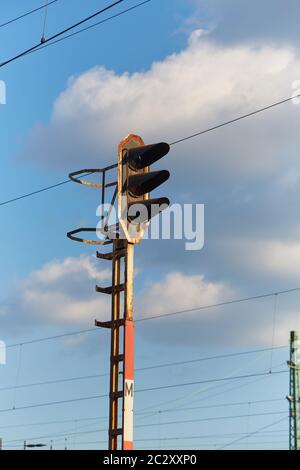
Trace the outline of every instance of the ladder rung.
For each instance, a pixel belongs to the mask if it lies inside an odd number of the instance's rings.
[[[115,251],[115,257],[120,258],[120,257],[124,257],[126,254],[126,250],[125,248],[121,248],[121,249]]]
[[[115,429],[111,430],[111,435],[113,436],[122,435],[123,433],[123,428],[117,428],[119,429]]]
[[[116,398],[118,399],[123,397],[123,391],[119,391],[117,392],[112,392],[111,394],[111,398],[116,399]]]
[[[97,251],[96,254],[97,258],[107,260],[113,260],[113,256],[114,257],[118,258],[123,257],[126,255],[126,251],[125,248],[120,248],[122,249],[117,250],[114,252],[105,253],[101,253]]]
[[[104,288],[97,285],[96,284],[95,290],[96,288],[96,292],[108,294],[111,294],[112,292],[112,286]]]
[[[104,322],[95,320],[95,326],[98,327],[107,328],[111,328],[111,321],[108,321]]]
[[[113,254],[112,252],[108,253],[101,253],[97,251],[96,254],[97,258],[103,259],[106,260],[112,260],[113,258]]]
[[[118,319],[120,320],[110,321],[103,322],[101,321],[95,320],[95,326],[99,327],[108,328],[112,328],[112,326],[123,326],[124,324],[124,319]]]
[[[111,286],[104,288],[97,285],[96,284],[95,290],[96,288],[96,292],[108,294],[116,293],[124,291],[125,285],[123,284],[118,285],[120,286],[114,286],[116,287]]]
[[[124,355],[122,354],[119,355],[111,357],[113,358],[111,359],[115,362],[119,362],[124,361]]]

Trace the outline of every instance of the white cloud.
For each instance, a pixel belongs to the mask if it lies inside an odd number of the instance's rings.
[[[70,79],[67,89],[56,99],[49,124],[38,124],[33,130],[28,140],[26,152],[27,157],[48,165],[61,166],[66,169],[111,163],[116,157],[118,141],[130,132],[141,134],[147,142],[176,139],[224,120],[252,110],[291,94],[291,83],[300,76],[300,60],[292,48],[261,45],[220,46],[204,35],[202,30],[197,30],[192,33],[186,49],[181,52],[172,54],[160,62],[155,62],[148,71],[118,74],[101,66],[96,67],[77,77]],[[201,169],[201,175],[208,173],[237,178],[269,174],[280,169],[287,163],[286,158],[289,149],[289,159],[295,159],[297,136],[295,118],[299,116],[299,107],[288,103],[283,107],[247,121],[247,126],[236,124],[233,131],[227,128],[226,133],[219,131],[191,142],[177,149],[172,148],[172,169],[178,169],[187,164],[183,155],[188,155],[188,169]]]
[[[67,87],[55,101],[49,124],[37,124],[28,139],[26,157],[44,164],[69,170],[109,164],[116,158],[118,140],[130,132],[141,134],[146,142],[176,139],[273,102],[292,94],[291,83],[300,77],[300,60],[295,50],[287,46],[281,47],[263,44],[220,45],[198,30],[191,35],[186,49],[153,64],[148,71],[119,74],[100,66],[70,80]],[[215,261],[214,277],[224,279],[235,268],[232,284],[242,284],[245,273],[253,273],[253,279],[259,275],[269,280],[275,277],[289,281],[299,278],[300,244],[290,242],[288,232],[270,239],[271,217],[274,213],[274,200],[286,198],[276,210],[281,211],[280,224],[284,225],[285,217],[289,217],[288,226],[295,225],[294,213],[284,206],[291,195],[291,187],[295,195],[299,186],[299,155],[300,137],[298,127],[300,107],[289,103],[265,113],[172,148],[168,165],[177,190],[182,184],[182,191],[189,193],[187,202],[202,201],[209,195],[207,244],[202,254],[211,253],[205,267],[201,257],[186,258],[188,263],[201,263],[204,272],[211,272]],[[48,321],[69,322],[74,318],[79,322],[89,322],[105,306],[106,313],[108,299],[104,296],[95,297],[90,288],[97,277],[97,267],[89,261],[81,259],[78,265],[68,260],[51,264],[30,276],[21,288],[18,301],[24,311],[30,306],[31,316],[39,317],[41,304],[45,311],[43,318]],[[137,299],[137,315],[156,314],[217,302],[235,293],[223,282],[211,282],[201,275],[189,276],[182,273],[182,265],[175,266],[181,256],[168,251],[174,271],[144,290],[142,298]],[[185,337],[187,341],[194,335],[196,340],[217,342],[251,344],[269,339],[270,318],[266,321],[260,309],[253,312],[250,307],[239,312],[221,309],[192,314],[192,329],[179,316],[170,330],[180,342]],[[279,323],[279,337],[286,335],[287,325],[297,324],[297,308],[286,308],[286,325]],[[10,304],[1,306],[0,313],[11,312]],[[211,201],[222,206],[216,214]],[[188,172],[188,179],[182,179],[182,169]],[[249,230],[253,230],[246,239],[241,232]],[[158,257],[164,262],[164,253],[159,252]],[[224,243],[217,244],[221,236],[225,239]],[[272,185],[273,193],[267,194]],[[233,208],[241,206],[238,212]]]
[[[238,239],[225,240],[222,251],[230,258],[238,270],[246,271],[268,279],[277,279],[297,283],[300,275],[300,243],[296,241],[251,238],[253,239],[242,238]]]
[[[110,316],[110,297],[103,294],[96,294],[93,290],[93,284],[97,282],[102,285],[109,285],[111,274],[109,270],[101,271],[96,260],[87,256],[76,258],[67,258],[61,261],[55,260],[32,272],[21,284],[19,290],[0,305],[1,321],[7,331],[11,330],[22,334],[26,328],[55,327],[92,327],[94,319],[108,320]],[[152,342],[160,341],[166,344],[200,344],[242,346],[268,345],[271,339],[272,329],[273,299],[267,299],[265,303],[247,303],[200,310],[138,324],[138,332]],[[162,314],[197,308],[241,297],[241,293],[226,283],[209,281],[202,275],[188,275],[178,272],[170,272],[163,279],[148,284],[139,294],[138,290],[135,296],[134,315],[137,320],[150,316],[158,316]],[[281,299],[278,306],[275,344],[284,344],[287,340],[289,331],[300,326],[300,319],[296,305],[280,305]],[[65,344],[72,346],[85,345],[85,337],[71,337]]]
[[[214,346],[226,346],[251,347],[272,345],[274,310],[274,296],[258,300],[227,305],[211,308],[206,308],[168,317],[159,317],[160,314],[178,312],[182,310],[194,309],[245,297],[242,293],[223,282],[210,282],[201,275],[195,275],[189,276],[182,273],[169,273],[162,279],[147,286],[139,299],[137,298],[136,317],[141,318],[149,316],[158,316],[158,319],[150,322],[143,323],[143,335],[150,340],[182,344],[198,344]],[[289,332],[300,328],[300,316],[297,306],[297,296],[294,298],[278,296],[276,313],[274,343],[275,346],[288,344]]]
[[[191,309],[203,305],[214,304],[229,298],[232,293],[231,289],[220,283],[215,283],[207,281],[203,275],[196,275],[188,276],[178,272],[171,272],[165,276],[165,278],[158,282],[153,282],[146,287],[140,296],[137,309],[138,315],[141,314],[141,317],[152,315],[157,315],[180,310]],[[206,311],[204,311],[203,316],[206,316]]]
[[[4,322],[20,324],[25,325],[35,323],[55,325],[68,324],[92,325],[94,318],[107,319],[110,314],[110,306],[107,297],[95,294],[93,288],[96,283],[109,285],[111,274],[109,270],[100,270],[96,259],[84,255],[77,258],[67,258],[61,261],[55,260],[44,265],[41,269],[34,271],[19,284],[17,291],[0,305],[0,313]]]

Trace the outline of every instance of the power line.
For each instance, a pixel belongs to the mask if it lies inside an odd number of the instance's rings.
[[[246,302],[271,297],[275,295],[281,295],[300,291],[300,287],[296,287],[296,288],[258,295],[216,303],[214,304],[205,305],[189,309],[152,316],[142,318],[136,320],[136,323],[151,320],[159,319],[165,317],[175,316],[180,314],[193,312],[223,306]],[[84,334],[99,331],[98,329],[94,328],[87,329],[81,330],[45,337],[43,337],[19,343],[10,344],[5,347],[9,348],[16,347],[21,345],[26,345],[52,340],[58,339],[66,337]],[[272,349],[279,349],[284,348],[287,346],[280,346]],[[264,350],[271,349],[273,348],[265,348]],[[233,353],[234,356],[237,353]],[[263,351],[261,350],[257,350],[257,351]],[[245,354],[246,352],[241,353]]]
[[[195,359],[159,364],[138,368],[134,369],[138,372],[177,366],[202,362],[205,361],[221,359],[234,357],[257,353],[263,352],[267,352],[271,350],[271,348],[266,348],[262,349],[258,349],[247,351],[229,354],[204,357]],[[13,390],[25,388],[29,388],[38,386],[51,385],[61,383],[65,383],[84,380],[88,380],[98,378],[105,377],[109,375],[107,372],[102,374],[94,374],[83,376],[79,376],[67,378],[51,380],[36,382],[33,383],[10,386],[0,387],[0,392],[3,391]],[[285,349],[289,346],[280,346],[276,349]]]
[[[52,4],[56,3],[58,0],[53,0],[49,2],[48,3],[47,5],[45,4],[36,8],[26,12],[27,13],[22,14],[19,16],[7,21],[4,23],[0,24],[0,28],[4,27],[10,24],[26,17],[42,9],[44,9],[51,5]]]
[[[204,405],[196,407],[177,408],[169,409],[164,409],[156,411],[146,412],[141,411],[136,413],[136,416],[155,415],[160,413],[179,412],[200,409],[206,409],[219,408],[230,406],[239,406],[246,405],[250,403],[252,405],[257,404],[278,402],[283,401],[283,397],[279,398],[260,400],[244,402],[239,402],[223,403],[216,405]],[[105,415],[106,416],[102,416],[68,419],[62,420],[35,422],[21,424],[1,425],[0,429],[6,429],[27,427],[36,426],[43,426],[56,424],[60,424],[77,423],[91,421],[103,420],[109,417]]]
[[[31,192],[18,197],[16,197],[6,201],[0,203],[0,206],[3,206],[31,196],[44,192],[48,190],[56,188],[65,184],[69,183],[72,180],[66,180],[59,183]]]
[[[235,444],[248,437],[250,437],[258,433],[279,423],[286,419],[286,415],[285,417],[268,425],[264,426],[253,432],[249,433],[242,437],[228,443],[221,447],[219,450],[222,450],[227,447]]]
[[[41,193],[48,190],[53,189],[71,182],[71,180],[69,179],[58,183],[48,186],[32,192],[30,193],[25,194],[0,203],[0,206],[6,205],[10,203],[15,202],[22,199]],[[83,178],[92,174],[92,172],[89,172],[82,175]]]
[[[50,41],[59,37],[84,23],[109,10],[121,3],[122,3],[126,0],[118,0],[113,3],[98,11],[93,14],[62,30],[46,39],[43,44],[50,42]],[[0,68],[1,68],[16,60],[41,47],[41,43],[39,43],[9,59],[1,63],[0,64]]]
[[[220,439],[228,437],[232,437],[236,436],[245,435],[246,433],[239,432],[241,433],[214,434],[201,435],[191,436],[183,436],[165,437],[159,438],[155,437],[143,438],[138,438],[134,440],[137,442],[148,442],[161,440],[165,441],[180,440],[203,439],[209,439],[216,438]],[[268,433],[261,434],[261,437],[280,437],[286,434],[278,434],[274,436],[274,433],[284,433],[285,431],[284,429],[276,431],[271,431]],[[108,441],[102,441],[96,440],[98,441],[86,442],[77,442],[73,445],[90,444],[106,444]],[[64,439],[62,438],[58,439],[54,439],[54,442],[59,445],[58,443]],[[7,448],[18,447],[20,446],[5,446]],[[13,441],[5,441],[9,443]],[[36,439],[35,437],[31,439]],[[16,440],[12,442],[17,442]],[[71,443],[68,445],[72,445]]]
[[[291,101],[295,99],[300,97],[300,95],[296,95],[291,97],[290,97],[274,103],[245,114],[224,122],[214,126],[187,136],[174,141],[169,146],[177,145],[179,143],[189,140],[207,133],[218,129],[247,118],[273,108]]]
[[[271,371],[266,372],[256,373],[244,375],[235,376],[218,378],[211,379],[198,381],[189,382],[174,384],[162,385],[164,386],[150,387],[136,390],[136,393],[140,392],[144,392],[162,390],[190,386],[202,384],[206,383],[221,382],[229,380],[233,380],[244,379],[255,377],[261,377],[276,374],[289,373],[285,370],[280,371],[270,372]]]
[[[196,385],[216,382],[220,382],[234,380],[241,380],[250,378],[255,377],[262,377],[272,375],[272,376],[284,373],[289,373],[285,370],[280,371],[271,372],[262,372],[236,376],[215,378],[205,380],[173,384],[169,384],[161,386],[154,387],[150,387],[136,390],[135,393],[143,393],[145,392],[162,390],[178,388]],[[0,413],[3,412],[9,412],[18,410],[35,408],[40,407],[70,403],[74,402],[92,400],[96,399],[107,398],[109,394],[105,394],[101,395],[97,395],[61,400],[57,401],[40,403],[11,408],[4,409],[0,409]]]
[[[195,439],[218,438],[233,437],[237,435],[239,436],[242,435],[246,435],[247,433],[240,432],[238,433],[216,434],[208,434],[192,436],[176,436],[168,437],[156,438],[158,437],[152,438],[144,438],[136,439],[136,441],[146,441],[167,440],[165,441],[176,440]],[[270,435],[273,435],[278,432],[283,433],[287,431],[283,429],[281,429],[277,431],[270,431],[271,434],[262,434],[262,437],[266,437],[266,436],[270,437]],[[100,443],[104,443],[107,441],[104,441]],[[273,436],[276,437],[278,436]]]
[[[14,348],[23,345],[27,345],[59,339],[67,337],[102,331],[95,328],[89,328],[87,329],[79,330],[67,333],[63,333],[51,336],[43,337],[17,343],[13,343],[6,345],[6,349],[10,348]],[[261,352],[270,350],[273,348],[265,348],[261,349],[257,349],[236,353],[225,354],[225,355],[210,356],[207,358],[201,358],[201,360],[216,359],[238,355],[249,354],[253,352]],[[167,317],[173,315],[181,313],[186,313],[190,312],[185,310],[181,312],[175,312],[172,314],[166,314]],[[136,322],[139,322],[157,318],[152,316],[151,318],[137,319]],[[211,308],[215,306],[219,306],[220,304],[217,305],[202,306],[198,308],[200,309]],[[283,349],[288,347],[281,345],[272,349]],[[174,363],[174,365],[179,365],[179,363]],[[253,299],[257,299],[256,295]],[[244,300],[252,300],[248,298]],[[181,361],[182,364],[185,361]],[[173,365],[173,363],[170,364]]]
[[[270,109],[280,105],[288,102],[296,98],[300,97],[300,95],[296,95],[296,96],[285,99],[274,103],[268,106],[264,107],[252,112],[238,117],[201,131],[172,142],[170,145],[177,145],[177,144],[218,129],[246,118]],[[0,203],[0,206],[2,206],[28,197],[54,188],[67,183],[71,180],[67,180],[57,184],[42,188],[39,190],[29,193],[27,193],[19,197],[14,198]]]
[[[280,295],[300,291],[300,287],[276,292],[259,295],[238,299],[230,300],[208,305],[201,306],[189,309],[167,313],[162,314],[158,315],[145,317],[141,319],[137,319],[136,322],[146,321],[156,319],[187,313],[213,308],[240,303],[271,297],[276,295]]]
[[[136,415],[157,414],[162,413],[160,414],[176,412],[191,411],[199,409],[221,408],[225,407],[250,405],[275,402],[284,401],[283,397],[279,398],[251,401],[235,402],[223,403],[219,404],[205,405],[189,407],[179,408],[161,409],[157,411],[153,411],[136,413]]]
[[[91,25],[74,32],[61,38],[44,45],[44,44],[40,47],[39,48],[34,50],[35,51],[28,52],[28,54],[42,50],[47,47],[54,45],[67,39],[77,35],[88,30],[105,23],[111,20],[121,16],[142,6],[148,3],[153,0],[146,0],[144,1],[124,10],[105,19],[97,22]]]
[[[161,423],[161,425],[186,424],[198,422],[218,421],[230,419],[238,419],[243,418],[249,415],[231,415],[231,416],[226,415],[224,416],[211,417],[188,420],[182,420],[166,422]],[[55,433],[27,438],[26,437],[26,441],[48,438],[57,436],[62,438],[66,436],[70,437],[80,435],[85,435],[104,432],[108,429],[104,428],[96,429],[87,431],[66,432],[55,434]],[[281,411],[279,412],[275,412],[255,413],[250,415],[252,417],[271,416],[275,415],[286,414],[286,411]],[[136,426],[136,428],[142,428],[153,427],[157,426],[157,423],[149,423],[145,424],[141,424]],[[17,439],[6,441],[8,443],[19,442],[25,439],[21,438]],[[238,441],[247,437],[247,435],[243,435]],[[280,422],[287,418],[285,416],[277,422]],[[258,430],[254,432],[249,434],[255,434],[259,432]],[[266,428],[265,426],[262,430]],[[266,427],[270,427],[270,425]],[[59,439],[55,439],[58,441]]]
[[[186,424],[190,423],[203,422],[219,420],[236,419],[244,418],[250,416],[250,417],[267,416],[284,414],[286,415],[287,411],[283,411],[279,412],[272,412],[256,413],[248,415],[249,414],[237,415],[231,415],[212,417],[202,418],[196,419],[198,418],[187,420],[182,420],[165,422],[159,423],[162,425]],[[136,425],[136,428],[154,427],[157,426],[157,423],[146,423],[148,424],[144,424]],[[285,415],[284,419],[286,419]],[[246,438],[246,435],[245,437],[242,438]]]

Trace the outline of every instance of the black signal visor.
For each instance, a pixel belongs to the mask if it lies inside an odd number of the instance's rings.
[[[123,159],[123,163],[128,163],[131,169],[136,170],[140,170],[145,168],[151,165],[160,159],[164,156],[169,152],[170,148],[169,144],[161,142],[163,143],[159,143],[145,146],[136,147],[131,149],[128,149]]]
[[[164,210],[167,209],[170,203],[169,199],[165,197],[160,198],[152,199],[144,201],[133,202],[128,205],[128,221],[131,223],[138,224],[148,222],[151,218],[155,216]]]
[[[129,176],[128,181],[128,185],[127,189],[130,194],[134,197],[138,197],[148,193],[152,191],[163,183],[169,179],[170,175],[169,171],[165,170],[150,172],[146,173],[142,173]]]

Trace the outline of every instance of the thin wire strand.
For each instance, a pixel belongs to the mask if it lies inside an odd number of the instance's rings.
[[[228,358],[241,356],[249,354],[256,354],[260,352],[268,352],[271,348],[264,349],[248,351],[226,355],[212,356],[189,360],[160,364],[144,367],[134,369],[137,372],[142,372],[151,370],[171,367],[184,365],[197,363],[205,361],[215,360]],[[35,387],[39,386],[50,385],[61,383],[65,383],[84,380],[88,380],[98,378],[107,377],[110,373],[105,373],[101,374],[95,374],[83,376],[79,376],[61,379],[50,380],[18,385],[0,387],[0,392],[9,390],[14,389],[18,389]],[[280,363],[281,366],[285,363]],[[281,348],[287,348],[286,346]]]
[[[45,8],[46,8],[46,5],[41,5],[43,6],[38,7],[27,12],[19,16],[7,21],[4,23],[0,24],[0,28],[4,27],[10,24],[26,17],[36,12]],[[49,6],[52,4],[56,3],[58,0],[53,0],[49,2],[47,6]]]
[[[32,441],[30,440],[49,438],[59,436],[61,439],[53,439],[53,442],[61,440],[66,436],[70,437],[72,436],[93,434],[96,433],[106,432],[108,430],[105,428],[97,428],[99,429],[88,430],[90,431],[69,432],[55,433],[26,438],[26,441]],[[182,420],[167,422],[162,422],[161,425],[183,424],[187,424],[197,422],[220,421],[218,420],[237,419],[243,418],[248,415],[226,415],[224,416],[210,417],[188,420]],[[256,417],[260,416],[270,416],[275,415],[286,414],[286,411],[280,411],[276,412],[272,412],[256,413],[250,416]],[[156,427],[157,423],[149,423],[145,424],[140,424],[135,427],[138,428]],[[19,442],[24,440],[24,438],[19,438],[21,439],[17,439],[6,441],[8,443]],[[278,423],[286,419],[286,415],[285,417],[278,421]],[[257,430],[253,434],[261,432]],[[243,439],[247,437],[247,435],[243,435]],[[240,440],[242,439],[238,439],[237,442]],[[263,430],[264,428],[260,429]]]
[[[259,109],[253,112],[246,114],[212,127],[191,135],[178,140],[171,143],[172,146],[184,141],[188,140],[207,133],[236,122],[264,111],[280,105],[300,97],[300,95],[296,95],[298,96],[291,97],[280,101],[273,104]],[[31,196],[57,187],[65,184],[69,182],[69,179],[60,183],[50,186],[41,189],[30,193],[25,194],[19,197],[13,198],[9,200],[1,202],[0,206],[3,206]],[[30,49],[27,53],[31,52]],[[44,45],[42,48],[46,46]]]
[[[72,182],[72,180],[68,179],[61,182],[43,188],[32,192],[31,193],[27,193],[25,194],[0,203],[0,206],[3,206],[11,203],[43,192],[48,190],[53,189],[66,184]],[[90,171],[89,173],[83,174],[82,177],[85,177],[91,175],[89,174],[93,174]]]
[[[255,377],[261,377],[271,375],[273,376],[276,375],[288,373],[285,369],[281,371],[278,371],[270,373],[266,372],[255,373],[230,377],[222,377],[205,380],[189,382],[173,384],[169,384],[161,386],[153,387],[149,387],[135,390],[135,393],[143,393],[152,391],[165,390],[192,386],[207,383],[219,382],[234,380],[241,380],[250,378]],[[40,407],[56,405],[91,400],[99,399],[108,397],[108,394],[98,395],[88,396],[70,399],[61,400],[50,402],[39,403],[21,406],[13,408],[0,409],[0,413]]]
[[[242,437],[232,441],[219,448],[218,450],[222,450],[225,448],[233,445],[248,437],[252,436],[263,431],[264,430],[269,428],[277,424],[278,424],[287,419],[287,415],[279,420],[267,425],[260,428],[255,431],[252,432],[247,435],[243,436]]]
[[[146,321],[159,319],[165,317],[169,317],[181,314],[204,310],[217,307],[241,303],[270,297],[274,296],[275,294],[282,295],[300,291],[300,287],[290,289],[248,297],[221,302],[214,304],[207,305],[196,307],[191,309],[187,309],[175,312],[168,313],[152,316],[142,318],[135,321],[137,323]],[[33,344],[35,343],[57,339],[70,336],[79,335],[87,333],[99,331],[97,328],[90,328],[88,329],[82,330],[45,337],[22,342],[23,345]],[[8,348],[19,346],[20,343],[16,343],[7,345],[7,349]],[[286,347],[287,346],[279,346],[278,349]]]
[[[255,115],[271,109],[291,101],[300,97],[300,95],[296,95],[284,99],[253,111],[245,114],[224,122],[203,130],[182,138],[174,141],[170,143],[170,146],[176,145],[183,142],[197,137],[203,135],[207,133],[221,128],[237,122],[239,121]]]
[[[21,369],[22,355],[22,345],[21,343],[19,347],[18,364],[16,378],[15,387],[13,387],[13,404],[12,408],[15,409],[16,409],[16,397],[18,386],[20,373]]]
[[[118,0],[104,8],[85,18],[81,20],[59,32],[51,36],[45,40],[44,44],[50,42],[50,41],[59,37],[71,30],[76,28],[82,24],[89,21],[94,18],[120,4],[126,0]],[[41,47],[41,43],[39,43],[25,50],[13,57],[1,63],[0,64],[0,68],[1,68],[16,60]]]
[[[61,42],[67,39],[75,36],[81,33],[91,29],[123,15],[136,9],[152,1],[153,0],[146,0],[144,1],[124,10],[120,12],[86,27],[67,35],[59,39],[55,40],[43,45],[39,48],[32,51],[28,52],[28,54],[39,51],[43,49]]]
[[[273,363],[273,356],[275,340],[276,328],[277,309],[278,297],[278,296],[275,292],[274,297],[273,318],[272,325],[272,345],[270,357],[270,372],[272,371]]]
[[[276,293],[276,292],[254,296],[248,297],[249,298],[236,299],[209,305],[192,308],[175,312],[167,313],[159,315],[145,317],[141,319],[137,319],[136,322],[146,321],[154,319],[158,319],[171,316],[203,310],[211,308],[215,308],[223,306],[236,304],[249,301],[261,299],[273,296],[276,294],[279,295],[295,292],[300,290],[300,288],[295,288],[287,290],[283,290]]]
[[[45,32],[47,19],[48,9],[48,0],[46,0],[45,9],[44,19],[43,24],[42,35],[42,39],[40,40],[44,41],[45,37]]]

